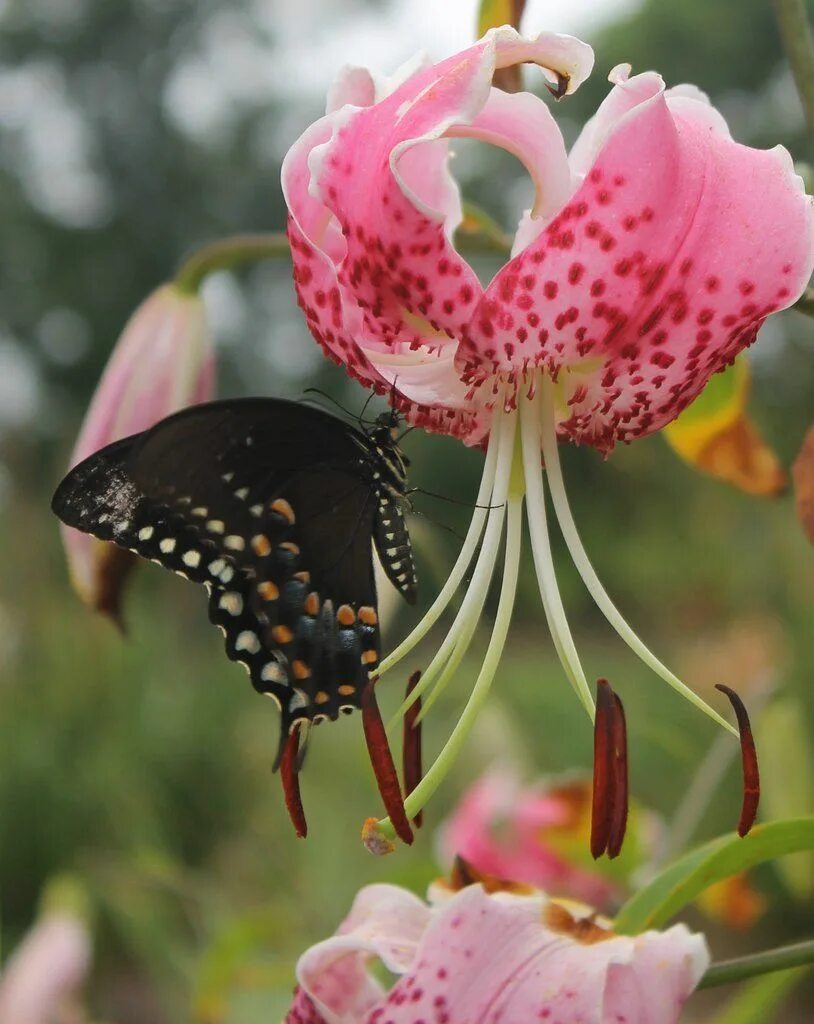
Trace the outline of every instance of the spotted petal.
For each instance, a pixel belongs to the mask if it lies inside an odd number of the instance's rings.
[[[710,375],[726,366],[740,350],[752,343],[765,316],[796,301],[814,265],[814,233],[811,204],[785,150],[758,151],[732,142],[721,120],[698,93],[684,88],[667,94],[657,76],[650,74],[619,82],[577,151],[577,166],[599,148],[582,184],[557,217],[498,274],[478,306],[468,338],[458,354],[458,368],[471,382],[542,365],[558,377],[560,435],[604,449],[658,429],[673,419],[700,392]]]
[[[710,960],[704,940],[679,925],[664,933],[649,932],[634,938],[616,936],[539,898],[487,894],[478,886],[470,886],[446,903],[432,920],[420,945],[414,970],[399,980],[387,997],[386,1018],[394,1024],[414,1024],[418,1021],[444,1019],[482,1024],[514,1024],[518,1021],[547,1020],[561,1024],[603,1024],[620,1019],[633,1024],[675,1024],[686,999],[694,989]],[[377,1019],[373,1013],[365,1019],[370,1024]]]
[[[313,1020],[314,1024],[348,1024],[365,1019],[367,1013],[385,997],[382,987],[368,972],[367,963],[373,956],[378,957],[390,972],[401,974],[410,968],[431,913],[424,903],[407,891],[391,885],[379,884],[365,887],[357,896],[350,913],[335,936],[312,947],[301,957],[296,969],[300,990],[287,1020],[287,1024]]]
[[[330,114],[307,131],[289,152],[283,167],[283,185],[289,209],[297,294],[312,333],[332,357],[369,385],[394,384],[412,420],[434,429],[480,436],[474,420],[457,414],[467,403],[467,388],[459,383],[451,360],[482,289],[475,273],[454,249],[451,238],[462,217],[459,191],[448,170],[449,138],[466,135],[508,148],[527,165],[538,189],[534,212],[545,220],[567,199],[571,179],[561,135],[543,102],[530,94],[507,95],[490,87],[495,69],[524,61],[538,64],[551,82],[573,91],[589,73],[593,58],[589,47],[570,37],[546,34],[528,41],[509,28],[494,30],[468,50],[429,68],[414,63],[386,82],[355,68],[346,71],[329,99]],[[428,355],[449,371],[442,381],[434,371],[432,388],[427,392]],[[441,396],[442,412],[425,404]],[[387,369],[390,356],[397,360],[398,372]]]

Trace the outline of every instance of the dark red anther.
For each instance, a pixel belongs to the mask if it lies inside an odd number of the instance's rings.
[[[615,712],[613,726],[613,804],[610,833],[608,838],[607,853],[610,859],[617,857],[621,851],[626,830],[628,814],[628,764],[626,723],[623,705],[618,695],[614,693]]]
[[[416,721],[421,709],[421,698],[417,697],[405,713],[403,720],[403,742],[402,746],[403,774],[405,796],[409,796],[423,778],[422,765],[422,744],[421,723]],[[406,690],[406,696],[408,699],[421,677],[421,671],[416,671],[409,678]],[[420,828],[423,820],[423,812],[419,811],[412,819],[416,828]]]
[[[616,717],[616,705],[613,692],[607,679],[599,679],[597,683],[597,695],[594,732],[594,756],[592,810],[590,848],[592,857],[596,860],[606,852],[612,827],[614,780],[614,721]]]
[[[378,677],[371,677],[362,693],[361,705],[364,733],[371,762],[382,799],[395,831],[399,838],[409,846],[413,841],[413,833],[406,814],[396,769],[375,695],[375,684]]]
[[[591,834],[590,848],[592,856],[597,859],[605,853],[611,858],[617,857],[621,851],[626,829],[628,813],[628,767],[626,725],[623,705],[605,678],[597,681],[597,698],[594,737],[594,765]]]
[[[305,817],[300,793],[298,767],[299,735],[299,728],[294,728],[289,734],[284,745],[280,762],[280,773],[286,806],[297,836],[304,839],[307,835],[307,823]]]
[[[746,836],[754,823],[758,810],[760,795],[760,784],[758,760],[756,748],[747,711],[741,699],[735,691],[722,684],[716,684],[716,688],[728,697],[735,713],[739,730],[742,758],[743,790],[743,799],[740,817],[737,828],[738,835],[742,837]]]

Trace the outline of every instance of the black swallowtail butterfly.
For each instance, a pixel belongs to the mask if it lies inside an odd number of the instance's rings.
[[[200,404],[169,417],[148,430],[105,447],[72,469],[57,489],[51,508],[65,524],[126,548],[206,587],[209,594],[209,618],[224,632],[227,656],[247,667],[254,688],[277,702],[282,718],[281,758],[287,739],[304,721],[315,724],[361,707],[362,692],[381,657],[372,551],[374,543],[387,576],[410,604],[416,599],[416,572],[403,510],[409,506],[406,476],[408,461],[397,446],[398,415],[383,413],[370,431],[360,431],[322,410],[282,400],[253,398]]]

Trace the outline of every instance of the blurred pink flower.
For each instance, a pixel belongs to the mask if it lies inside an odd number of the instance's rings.
[[[438,784],[470,727],[498,668],[515,598],[525,508],[542,603],[563,672],[591,716],[594,700],[566,619],[553,566],[546,519],[545,479],[570,553],[593,599],[619,634],[653,671],[727,729],[728,723],[653,655],[617,610],[593,569],[571,514],[559,465],[558,441],[591,445],[603,453],[668,425],[740,351],[753,343],[766,316],[797,301],[814,267],[814,211],[785,149],[761,150],[738,144],[704,93],[689,84],[669,88],[655,71],[631,76],[628,64],[613,68],[610,92],[569,152],[546,102],[530,92],[506,93],[491,85],[495,71],[525,63],[537,65],[557,98],[576,90],[592,70],[593,50],[576,38],[546,32],[528,39],[506,26],[492,30],[469,48],[435,64],[420,59],[406,64],[389,80],[360,68],[345,68],[328,97],[327,114],[308,128],[286,154],[282,171],[297,297],[310,331],[326,353],[361,382],[387,394],[410,422],[488,448],[475,512],[459,558],[437,600],[413,632],[380,667],[386,672],[421,640],[451,601],[479,552],[458,617],[410,700],[447,681],[472,642],[497,565],[505,522],[503,585],[489,650],[469,705],[452,738],[407,804],[415,815]],[[534,204],[520,219],[510,259],[486,287],[453,244],[463,214],[460,194],[449,168],[451,139],[475,138],[509,151],[523,162],[534,184]]]
[[[93,397],[70,460],[71,467],[104,446],[122,438],[144,430],[166,416],[186,406],[211,399],[215,387],[214,357],[201,296],[183,291],[171,284],[165,284],[149,295],[133,313],[116,344]],[[122,577],[132,561],[130,554],[69,527],[61,527],[72,581],[80,596],[92,607],[117,617]]]
[[[532,885],[556,896],[579,900],[600,908],[605,907],[619,887],[589,864],[588,841],[591,823],[591,779],[576,779],[556,785],[538,785],[521,788],[518,779],[509,771],[489,771],[469,788],[441,831],[441,848],[446,862],[452,862],[456,856],[462,857],[478,871],[499,878]]]
[[[710,961],[705,940],[679,924],[664,932],[649,932],[635,937],[615,936],[586,908],[567,908],[540,894],[488,893],[477,883],[454,893],[441,889],[429,906],[405,890],[389,885],[372,885],[362,889],[335,936],[312,947],[299,960],[297,971],[299,985],[284,1024],[464,1024],[526,1024],[531,1020],[563,1024],[608,1024],[611,1020],[638,1024],[674,1024]],[[369,972],[368,964],[375,957],[398,979],[388,993]]]
[[[91,960],[91,943],[87,928],[80,918],[65,912],[49,912],[31,929],[9,959],[0,975],[0,1024],[55,1024],[68,1018],[60,1015],[71,998],[77,994],[89,971]]]

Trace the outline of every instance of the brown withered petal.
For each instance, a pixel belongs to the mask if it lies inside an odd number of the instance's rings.
[[[112,620],[121,631],[126,632],[122,614],[122,603],[125,590],[138,559],[134,554],[111,543],[96,542],[100,549],[97,555],[97,563],[96,592],[94,596],[94,609]]]
[[[414,790],[421,780],[423,774],[422,769],[422,742],[421,723],[416,721],[421,709],[421,698],[419,697],[411,705],[403,717],[403,739],[402,748],[404,792],[407,797]],[[408,698],[421,678],[421,671],[416,671],[409,678],[406,690],[406,695]],[[423,819],[423,812],[419,811],[413,818],[413,823],[417,828],[421,827]]]
[[[413,841],[413,833],[406,815],[397,773],[376,698],[375,693],[375,684],[378,677],[372,677],[363,690],[361,704],[364,733],[371,762],[382,799],[395,831],[399,838],[407,845],[411,845]]]
[[[740,734],[742,758],[743,790],[743,801],[737,829],[738,835],[742,837],[748,834],[756,818],[760,796],[759,766],[756,748],[747,711],[739,695],[729,687],[722,684],[716,684],[716,688],[728,697],[735,713]]]
[[[304,839],[307,835],[307,824],[300,794],[298,766],[299,736],[299,728],[295,728],[290,733],[284,745],[280,762],[280,774],[286,806],[297,836]]]

